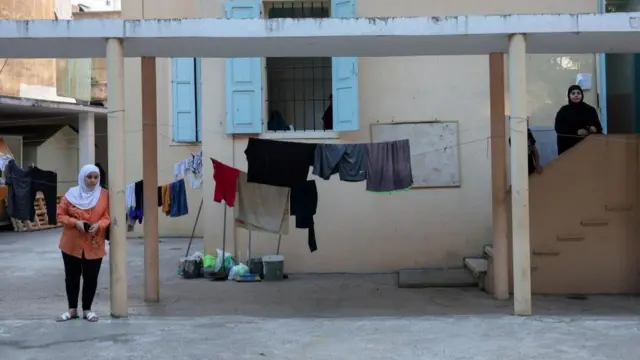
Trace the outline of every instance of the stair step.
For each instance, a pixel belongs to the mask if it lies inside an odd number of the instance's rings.
[[[601,218],[594,218],[592,219],[584,219],[580,222],[583,227],[596,227],[607,226],[609,223],[609,219]]]
[[[633,205],[629,204],[622,204],[618,205],[605,205],[605,209],[606,211],[615,212],[619,212],[630,211],[633,209]]]
[[[484,245],[483,248],[483,254],[488,257],[491,258],[493,258],[493,246],[491,245]]]
[[[559,251],[547,250],[533,250],[532,254],[534,255],[532,256],[559,256],[560,254],[560,252]]]
[[[474,277],[465,267],[458,268],[444,268],[422,269],[407,269],[398,271],[398,288],[419,288],[442,287],[474,287],[478,286],[478,282]]]
[[[464,263],[466,268],[470,270],[474,276],[478,276],[487,272],[488,264],[487,260],[481,257],[468,257],[464,259]]]
[[[585,239],[586,238],[582,235],[578,234],[561,234],[556,236],[558,242],[573,242],[584,241]]]

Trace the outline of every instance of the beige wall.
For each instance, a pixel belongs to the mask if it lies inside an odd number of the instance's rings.
[[[55,59],[6,59],[0,58],[0,69],[2,69],[0,75],[0,95],[11,96],[28,96],[28,90],[25,91],[25,85],[30,86],[44,86],[52,89],[55,96],[56,76],[56,66]],[[15,20],[38,19],[54,19],[55,15],[56,4],[56,0],[0,0],[0,19]],[[42,88],[36,90],[42,94]],[[22,84],[23,90],[21,95],[21,86]]]
[[[532,292],[540,294],[615,294],[640,292],[640,244],[637,240],[639,193],[638,182],[640,154],[638,149],[639,137],[632,135],[610,135],[590,137],[561,156],[540,175],[534,175],[530,182]]]
[[[58,59],[58,79],[58,94],[62,96],[68,96],[88,101],[91,100],[99,100],[104,101],[107,97],[107,89],[106,85],[107,79],[105,58],[95,58],[90,59],[91,69],[90,75],[85,71],[70,72],[69,63],[70,61],[66,59]],[[89,12],[73,12],[73,19],[109,19],[120,18],[121,14],[120,11],[93,11]],[[73,85],[73,83],[80,83],[80,82],[88,84],[85,91],[85,86],[81,86],[82,93],[73,93],[71,92],[79,87]],[[71,87],[67,86],[67,78],[71,76]],[[89,59],[78,59],[77,61],[86,61]]]
[[[418,190],[386,196],[367,193],[363,184],[350,184],[335,180],[318,182],[320,198],[316,221],[319,251],[310,255],[307,245],[307,231],[292,228],[288,236],[283,236],[282,252],[287,257],[286,266],[289,272],[380,272],[415,267],[461,266],[463,257],[480,254],[482,245],[491,242],[491,202],[489,140],[489,99],[488,56],[436,56],[428,57],[361,58],[359,63],[360,111],[360,131],[340,134],[347,141],[369,141],[369,124],[394,120],[455,120],[460,122],[462,188]],[[533,2],[505,0],[486,2],[439,0],[367,0],[358,2],[358,16],[437,16],[471,14],[584,12],[595,11],[596,0],[546,1]],[[244,152],[246,137],[231,138],[225,135],[224,59],[203,59],[203,129],[205,157],[212,156],[246,171]],[[529,93],[533,94],[531,108],[535,122],[548,124],[564,101],[566,88],[574,81],[576,69],[567,70],[553,62],[558,56],[530,56]],[[158,66],[159,128],[164,131],[159,140],[160,181],[170,181],[172,163],[186,156],[194,147],[171,146],[170,75],[169,60],[160,60]],[[178,5],[172,1],[147,1],[144,6],[145,18],[203,17],[224,17],[224,1],[183,1]],[[140,154],[140,61],[131,59],[126,61],[127,154]],[[210,162],[205,161],[205,184],[203,192],[189,191],[190,206],[194,209],[203,193],[205,200],[203,230],[209,251],[222,246],[222,205],[212,203],[213,182]],[[183,219],[161,219],[161,235],[186,235],[195,218],[191,215]],[[246,250],[248,234],[242,229],[233,229],[232,220],[228,219],[227,246],[242,256]],[[253,237],[253,255],[274,254],[277,239],[274,235],[256,233]],[[141,177],[141,156],[131,157],[127,165],[127,179],[132,181]],[[138,18],[142,15],[142,1],[123,2],[123,17]],[[581,72],[595,72],[592,55],[572,56]],[[547,69],[549,73],[536,73],[533,69]]]
[[[78,134],[68,126],[65,126],[55,134],[37,147],[36,165],[41,168],[56,172],[58,177],[58,185],[57,189],[58,193],[64,193],[71,187],[77,185],[77,175],[79,171],[78,166],[79,161],[78,156]]]

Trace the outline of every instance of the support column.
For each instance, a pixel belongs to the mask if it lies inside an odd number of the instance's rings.
[[[79,162],[79,169],[88,164],[95,164],[95,130],[94,113],[81,113],[78,117],[78,132],[79,152],[78,156]]]
[[[529,186],[527,153],[528,149],[527,138],[527,115],[526,54],[526,42],[524,34],[514,34],[509,39],[509,60],[508,65],[510,112],[511,161],[512,232],[514,299],[514,311],[516,315],[531,315],[532,311],[531,294],[530,246],[529,201]]]
[[[125,206],[125,123],[124,99],[125,93],[123,44],[122,39],[107,39],[106,57],[107,67],[108,97],[108,152],[109,164],[108,168],[110,212],[111,217],[110,240],[110,295],[111,307],[110,312],[113,317],[128,317],[127,270],[127,249]]]
[[[507,191],[506,155],[505,98],[504,53],[493,53],[489,55],[490,89],[491,142],[492,203],[493,213],[493,273],[494,295],[497,299],[504,300],[509,299],[508,250],[508,233],[506,197]]]
[[[142,151],[143,167],[143,184],[145,214],[144,221],[144,276],[145,302],[159,302],[159,236],[157,202],[158,172],[157,141],[158,134],[157,129],[156,69],[156,57],[142,57],[141,62],[142,102],[142,133],[143,147]]]

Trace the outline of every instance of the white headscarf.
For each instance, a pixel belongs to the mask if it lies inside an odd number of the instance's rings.
[[[85,178],[87,174],[94,172],[100,174],[98,167],[92,164],[83,166],[78,175],[78,185],[69,189],[65,195],[67,200],[80,209],[86,210],[95,207],[100,197],[101,191],[100,180],[98,177],[98,182],[94,189],[90,190],[85,184]]]

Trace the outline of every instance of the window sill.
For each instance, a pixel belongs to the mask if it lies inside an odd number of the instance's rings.
[[[174,147],[192,147],[196,146],[201,147],[203,143],[199,142],[179,142],[171,141],[169,145],[169,146]]]
[[[289,131],[285,132],[267,132],[259,134],[259,138],[266,139],[339,139],[339,133],[334,131]]]

